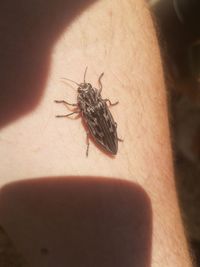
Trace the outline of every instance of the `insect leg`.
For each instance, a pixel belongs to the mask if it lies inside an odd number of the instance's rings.
[[[118,137],[117,136],[117,140],[120,142],[123,142],[124,140]],[[117,129],[117,123],[115,121],[115,126]]]
[[[98,80],[99,86],[99,94],[101,94],[102,88],[101,78],[103,77],[104,73],[100,73],[102,74],[100,75]]]
[[[108,99],[104,99],[105,102],[109,102],[109,105],[112,106],[116,105],[120,102],[118,101],[114,103],[110,103],[112,102]]]
[[[80,111],[74,111],[74,112],[64,115],[56,115],[57,118],[66,117],[68,117],[74,114],[80,113]]]
[[[69,102],[62,100],[56,100],[53,102],[58,103],[62,103],[66,105],[77,106],[79,105],[77,104],[67,103]]]
[[[90,146],[89,139],[89,132],[87,132],[86,140],[87,146],[86,153],[86,157],[88,157],[89,149],[89,144]]]
[[[86,75],[88,67],[86,65],[86,68],[84,74],[84,82],[85,84]]]

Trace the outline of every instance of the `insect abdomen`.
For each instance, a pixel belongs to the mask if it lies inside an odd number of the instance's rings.
[[[83,116],[90,131],[96,142],[100,144],[104,149],[114,155],[117,154],[118,146],[118,141],[116,128],[116,124],[106,104],[102,99],[95,107],[89,106],[83,112]]]

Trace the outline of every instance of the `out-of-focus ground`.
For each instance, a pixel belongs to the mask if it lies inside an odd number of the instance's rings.
[[[177,188],[184,222],[189,241],[194,252],[198,266],[200,266],[200,48],[198,34],[189,27],[180,22],[174,9],[173,0],[151,0],[150,3],[152,7],[152,14],[154,18],[161,46],[161,50],[166,77],[166,83],[169,93],[169,101],[170,117],[172,129],[172,136],[174,151],[174,159],[175,163]],[[0,230],[0,267],[28,267],[17,248],[14,247],[12,242],[9,237],[1,227]]]
[[[180,205],[188,239],[191,245],[192,252],[196,258],[197,266],[200,266],[200,26],[200,0],[152,0],[152,15],[154,19],[160,43],[161,51],[165,73],[166,84],[169,95],[169,105],[175,166],[176,174],[176,182]]]

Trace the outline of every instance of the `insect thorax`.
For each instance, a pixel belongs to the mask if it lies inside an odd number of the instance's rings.
[[[79,90],[78,93],[77,101],[78,101],[80,107],[91,106],[96,106],[101,98],[101,97],[98,92],[97,89],[93,88],[88,86],[88,87],[82,90]]]

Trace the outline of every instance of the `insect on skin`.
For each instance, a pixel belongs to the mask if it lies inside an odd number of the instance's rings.
[[[101,95],[102,90],[102,86],[101,79],[103,77],[104,73],[101,74],[98,80],[99,85],[99,89],[94,88],[90,83],[86,83],[85,80],[87,70],[87,66],[84,74],[84,79],[83,83],[78,83],[72,80],[65,78],[63,79],[70,81],[74,83],[78,86],[77,91],[78,95],[77,96],[77,103],[73,104],[67,102],[63,100],[55,100],[56,103],[61,103],[75,107],[74,111],[66,115],[58,115],[55,117],[68,117],[74,114],[80,114],[84,121],[88,130],[87,133],[87,145],[86,156],[88,156],[89,148],[89,132],[93,137],[95,142],[96,142],[107,152],[112,155],[116,155],[118,150],[118,141],[123,141],[117,137],[117,123],[115,122],[107,104],[108,102],[110,107],[118,104],[118,101],[113,103],[108,99],[103,99]]]

